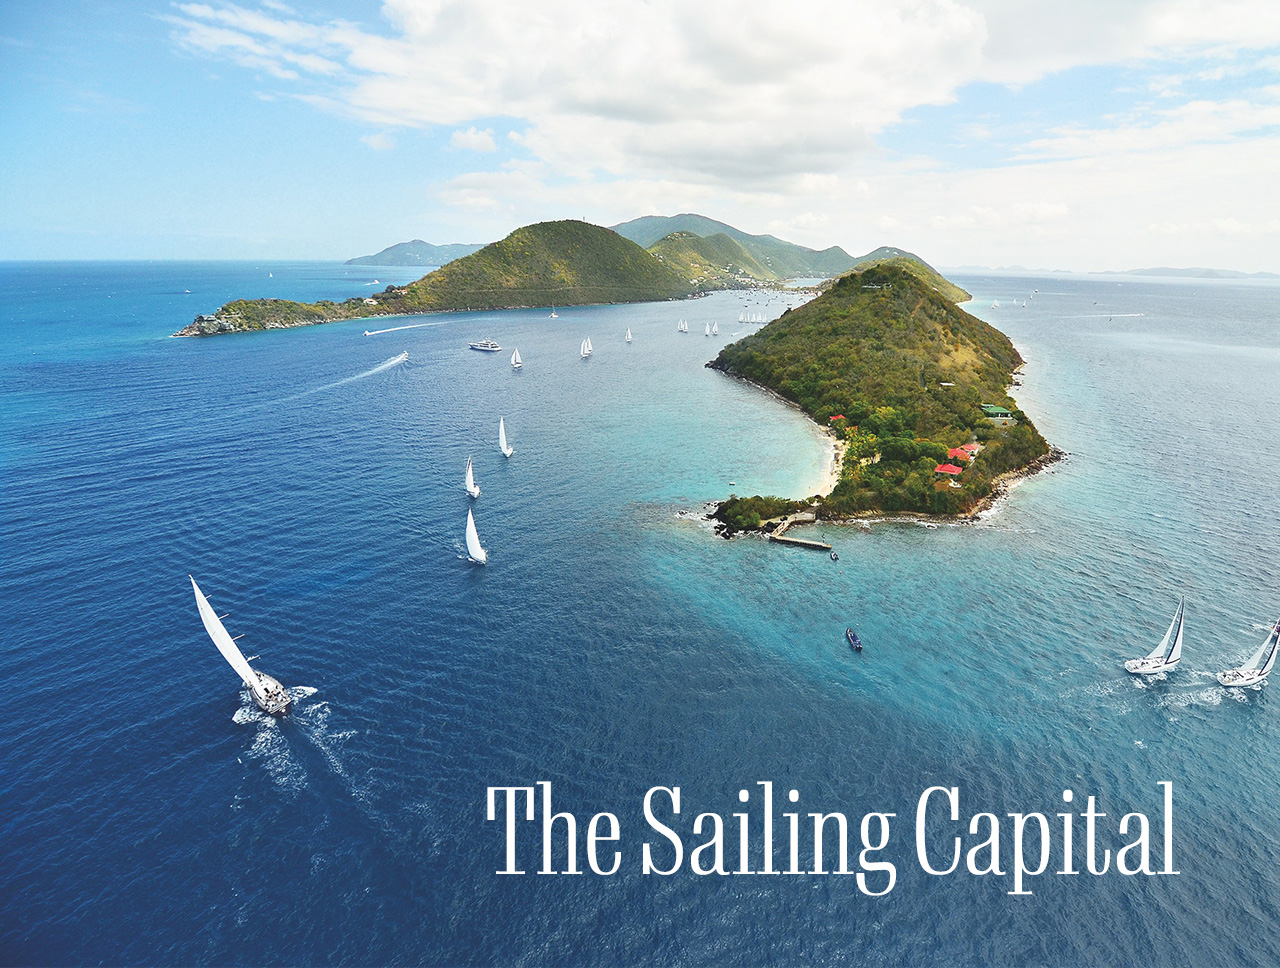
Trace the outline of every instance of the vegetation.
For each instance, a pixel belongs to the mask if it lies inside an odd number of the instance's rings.
[[[675,232],[659,240],[648,248],[649,252],[666,265],[675,269],[693,286],[700,291],[731,289],[756,286],[763,282],[776,282],[779,278],[738,243],[723,233],[705,237],[686,232]]]
[[[805,503],[774,496],[756,496],[745,498],[739,498],[731,495],[729,499],[719,504],[713,516],[727,525],[733,530],[745,530],[759,528],[764,521],[786,515],[805,507]]]
[[[650,247],[664,237],[677,231],[707,238],[722,233],[739,244],[763,267],[779,279],[802,277],[830,277],[846,271],[854,266],[856,261],[837,245],[823,250],[814,250],[767,235],[752,235],[721,222],[695,214],[683,214],[671,217],[647,216],[613,226],[613,230],[645,247]]]
[[[960,303],[972,298],[969,293],[949,280],[918,256],[900,249],[883,246],[858,259],[854,271],[861,272],[879,265],[893,265],[914,275],[923,283],[939,292],[944,298],[954,303]]]
[[[819,423],[830,428],[848,443],[840,480],[821,508],[823,516],[836,517],[867,511],[912,511],[951,515],[969,510],[991,492],[994,477],[1023,467],[1048,452],[1047,443],[1004,391],[1022,360],[1006,336],[955,306],[909,268],[891,261],[839,278],[826,293],[724,349],[709,366],[744,377],[795,402]],[[982,403],[1002,404],[1014,413],[1016,426],[998,427],[982,415]],[[982,445],[972,463],[947,457],[949,451],[972,441]],[[964,469],[954,481],[934,468],[948,461]]]
[[[344,319],[441,311],[632,302],[686,297],[694,291],[687,278],[634,243],[604,228],[577,221],[556,221],[519,228],[504,239],[446,265],[405,287],[388,286],[384,292],[341,302],[298,303],[282,300],[238,300],[227,304],[211,316],[199,317],[176,335],[200,335],[305,325]]]

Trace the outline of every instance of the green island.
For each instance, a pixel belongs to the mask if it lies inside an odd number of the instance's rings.
[[[429,313],[636,302],[691,298],[718,290],[783,286],[783,280],[805,272],[829,276],[855,265],[892,261],[916,273],[954,299],[965,295],[911,253],[883,247],[855,260],[838,247],[817,251],[767,236],[754,236],[702,216],[686,215],[668,218],[648,217],[615,227],[616,231],[576,220],[544,222],[522,227],[501,240],[469,252],[471,245],[434,246],[417,241],[392,246],[377,255],[350,261],[367,264],[379,258],[398,262],[439,258],[445,264],[414,282],[338,302],[327,300],[308,303],[277,299],[236,299],[179,330],[174,336],[204,336],[306,326],[344,320]]]
[[[201,316],[174,336],[199,336],[311,325],[341,320],[438,312],[637,302],[685,298],[728,285],[722,278],[698,283],[633,242],[608,229],[573,219],[527,225],[471,254],[458,258],[405,286],[390,286],[373,296],[311,303],[274,299],[241,299],[227,303],[211,315]]]
[[[824,520],[903,512],[952,516],[976,513],[1011,475],[1029,473],[1059,457],[1005,391],[1023,360],[1005,335],[956,306],[942,287],[910,260],[890,258],[840,276],[818,297],[778,318],[752,335],[725,347],[708,366],[756,384],[791,402],[835,435],[841,455],[838,481],[829,494],[804,502],[771,496],[729,497],[712,514],[728,531],[768,527],[769,520],[803,509]]]

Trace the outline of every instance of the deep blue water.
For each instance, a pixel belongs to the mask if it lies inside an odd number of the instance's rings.
[[[702,367],[720,344],[748,331],[739,293],[690,302],[395,319],[367,338],[364,322],[196,341],[166,336],[235,295],[335,299],[405,281],[418,273],[327,264],[0,264],[0,607],[5,696],[0,753],[0,962],[27,964],[728,964],[1272,964],[1280,941],[1280,710],[1266,689],[1226,692],[1212,674],[1245,658],[1280,613],[1276,481],[1280,476],[1280,289],[1269,284],[1072,277],[962,277],[975,312],[1007,332],[1029,361],[1016,399],[1070,459],[1020,486],[976,526],[824,527],[841,558],[713,537],[699,511],[729,490],[804,495],[818,486],[826,450],[808,420],[755,390]],[[872,858],[896,865],[894,889],[872,898],[851,875],[699,876],[690,872],[694,817],[705,810],[725,818],[726,869],[738,867],[736,812],[751,811],[751,865],[761,865],[758,780],[775,784],[775,867],[786,870],[786,790],[799,791],[799,810],[848,815],[851,871],[858,871],[862,814],[891,811],[889,846]],[[577,815],[581,868],[590,816],[608,810],[621,822],[617,875],[540,876],[540,823],[518,823],[520,876],[504,876],[504,824],[485,821],[486,787],[552,783],[554,809]],[[1174,876],[1061,873],[1060,813],[1097,797],[1100,848],[1119,849],[1118,815],[1139,810],[1152,818],[1152,869],[1163,864],[1160,780],[1175,783]],[[926,875],[915,856],[915,802],[931,784],[960,788],[960,822],[937,813],[929,829],[937,864],[980,811],[1002,817],[1002,876]],[[295,711],[278,721],[256,712],[201,628],[186,575],[193,574],[259,665],[295,690]],[[685,862],[673,877],[640,873],[643,843],[667,866],[672,850],[640,812],[646,790],[680,786]],[[1186,658],[1166,679],[1136,681],[1120,665],[1158,640],[1181,593],[1188,595]],[[1050,867],[1011,897],[1011,811],[1052,820]],[[483,493],[473,506],[489,566],[463,561],[463,464],[471,455]],[[495,442],[504,415],[516,454],[504,461]],[[867,649],[852,657],[841,634],[852,623]],[[1075,869],[1085,869],[1083,820],[1075,820]],[[467,341],[493,336],[504,353],[472,353]],[[576,347],[589,334],[597,353],[584,363]]]

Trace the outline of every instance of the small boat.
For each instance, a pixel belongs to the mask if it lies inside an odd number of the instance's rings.
[[[554,306],[553,306],[548,318],[553,318],[551,319],[559,318]]]
[[[856,632],[853,631],[852,628],[846,628],[845,633],[846,640],[855,651],[860,652],[862,651],[862,644]]]
[[[710,325],[708,324],[704,324],[704,335],[708,337],[712,336]]]
[[[466,546],[469,560],[484,566],[487,562],[487,553],[480,543],[471,510],[469,508],[465,536]]]
[[[718,323],[712,323],[711,334],[712,336],[718,335]]]
[[[1280,621],[1276,621],[1267,638],[1244,665],[1217,674],[1217,679],[1224,687],[1244,687],[1260,683],[1266,679],[1275,664],[1280,643]]]
[[[474,350],[489,352],[499,352],[502,348],[498,343],[490,338],[485,338],[479,341],[469,343],[469,347]]]
[[[832,550],[830,554],[830,557],[833,562],[839,560],[839,556],[836,551]]]
[[[519,370],[518,369],[522,368],[522,360],[517,348],[513,352],[510,363],[513,369]]]
[[[500,417],[499,432],[499,441],[500,449],[504,456],[509,458],[513,452],[513,448],[509,446],[506,435],[504,418]]]
[[[1180,600],[1170,625],[1162,640],[1152,651],[1142,658],[1127,660],[1124,665],[1127,671],[1136,675],[1152,675],[1171,670],[1180,660],[1182,654],[1184,609],[1185,597]]]
[[[292,699],[280,682],[268,675],[253,669],[223,625],[221,620],[193,578],[189,575],[197,603],[198,610],[205,628],[218,650],[240,676],[255,702],[264,711],[274,716],[287,711]]]
[[[625,343],[632,343],[632,334],[630,329],[628,328],[625,335]]]
[[[474,499],[480,496],[481,490],[475,482],[472,461],[470,456],[467,461],[465,472],[465,486],[469,495]]]
[[[589,338],[584,339],[581,345],[580,352],[581,358],[585,359],[591,356],[593,352],[593,347]]]

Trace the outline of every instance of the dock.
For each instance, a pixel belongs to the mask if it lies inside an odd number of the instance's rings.
[[[812,512],[799,512],[783,518],[775,530],[769,536],[769,541],[796,546],[829,551],[832,546],[825,542],[784,536],[786,532],[792,524],[801,523],[811,523],[816,521],[816,515]]]
[[[820,541],[803,539],[785,536],[774,535],[769,535],[769,541],[814,549],[828,551],[832,548],[831,544]]]

